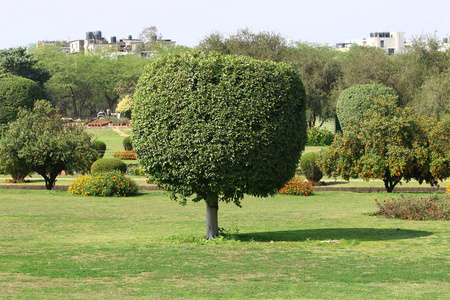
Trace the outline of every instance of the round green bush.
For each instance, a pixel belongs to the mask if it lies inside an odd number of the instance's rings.
[[[314,182],[318,182],[322,179],[323,175],[320,169],[317,165],[316,162],[316,158],[318,154],[317,152],[310,152],[303,155],[300,161],[300,168],[302,173],[309,181]]]
[[[27,78],[14,76],[8,77],[0,78],[0,124],[6,124],[16,119],[18,107],[32,108],[35,100],[42,98],[42,94],[41,89],[37,83]]]
[[[99,154],[100,158],[103,158],[104,155],[106,150],[106,144],[102,141],[96,140],[94,143],[94,148]]]
[[[108,172],[113,170],[117,170],[123,173],[127,172],[127,166],[124,162],[119,159],[111,158],[101,158],[93,163],[91,167],[91,172],[93,173],[97,173]]]
[[[124,150],[127,151],[131,151],[133,150],[132,141],[131,137],[129,136],[125,138],[124,138],[123,142]]]
[[[137,194],[139,190],[138,185],[131,179],[127,177],[119,171],[115,170],[110,172],[85,175],[78,178],[72,182],[68,189],[68,193],[87,196],[133,196]]]
[[[381,84],[368,84],[364,85],[356,85],[346,89],[341,93],[337,101],[336,106],[337,116],[343,131],[350,120],[362,120],[364,113],[372,108],[375,100],[381,100],[395,103],[393,104],[398,105],[398,95],[395,90]]]

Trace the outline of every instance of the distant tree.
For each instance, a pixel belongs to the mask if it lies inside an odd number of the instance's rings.
[[[263,62],[242,56],[226,56],[216,53],[208,54],[196,52],[164,56],[152,60],[141,77],[134,96],[133,125],[133,147],[145,172],[167,188],[174,199],[180,199],[184,203],[189,196],[194,201],[205,200],[207,209],[206,224],[208,240],[219,235],[217,213],[220,201],[232,202],[239,206],[244,194],[262,196],[272,195],[294,175],[300,154],[306,143],[305,92],[298,74],[289,66],[268,61]]]
[[[392,63],[390,58],[383,49],[374,47],[356,46],[352,46],[348,52],[340,53],[339,58],[339,62],[341,66],[342,76],[339,82],[339,85],[336,85],[336,89],[340,91],[355,85],[374,84],[382,84],[391,87],[393,74]]]
[[[83,127],[74,126],[70,127],[63,126],[63,122],[58,114],[56,109],[51,108],[50,103],[42,100],[35,101],[34,110],[19,109],[18,117],[16,121],[12,122],[0,142],[0,161],[4,164],[2,168],[12,172],[16,163],[18,163],[30,171],[35,172],[42,176],[45,180],[46,189],[51,190],[54,186],[56,181],[56,177],[64,170],[69,173],[74,172],[87,172],[92,164],[96,159],[98,155],[90,135],[86,133]]]
[[[122,114],[123,116],[127,118],[131,118],[131,114],[133,107],[133,101],[132,96],[128,95],[125,95],[118,103],[116,110]]]
[[[285,37],[272,32],[265,32],[253,33],[247,28],[245,29],[239,29],[237,32],[226,37],[220,33],[215,32],[204,38],[199,44],[197,48],[200,50],[207,52],[218,52],[224,54],[245,55],[260,60],[271,60],[277,62],[284,61],[286,55],[289,50]]]
[[[426,115],[438,119],[442,119],[450,115],[450,69],[439,74],[430,76],[424,83],[415,97],[409,104],[416,112],[422,115]]]
[[[289,55],[286,56],[285,61],[290,63],[299,73],[306,90],[307,96],[307,115],[308,127],[311,128],[319,121],[323,122],[328,119],[334,118],[336,109],[336,100],[333,96],[333,90],[342,76],[341,67],[337,59],[337,52],[331,47],[307,43],[297,42],[294,47],[289,47]]]
[[[36,82],[42,85],[44,83],[50,78],[50,74],[48,70],[37,66],[39,60],[35,58],[32,54],[29,54],[25,48],[13,48],[5,50],[0,50],[0,74],[8,74],[22,77],[27,78]]]
[[[36,82],[26,78],[15,76],[10,76],[8,77],[0,78],[0,124],[6,124],[16,119],[17,113],[19,107],[28,108],[32,108],[35,100],[42,98],[42,90]]]
[[[397,105],[398,101],[398,93],[393,89],[380,84],[367,84],[365,85],[356,85],[346,89],[340,95],[337,102],[336,110],[338,119],[343,130],[346,130],[347,125],[351,119],[361,121],[365,112],[371,109],[375,105],[375,101],[383,100]]]
[[[151,26],[143,29],[141,33],[139,34],[139,38],[145,43],[153,43],[157,41],[158,39],[162,39],[162,35],[158,35],[158,30],[156,26]]]
[[[392,192],[395,186],[403,180],[408,181],[413,179],[433,185],[449,175],[450,151],[437,151],[439,145],[450,140],[450,132],[441,129],[433,133],[434,137],[430,137],[430,128],[427,122],[419,117],[409,108],[398,108],[393,102],[375,101],[375,105],[364,114],[363,120],[352,120],[347,126],[345,131],[337,136],[328,150],[321,151],[318,164],[324,174],[331,175],[339,175],[346,179],[360,177],[366,180],[373,179],[382,179],[387,192]],[[449,128],[447,123],[445,128]],[[446,145],[444,149],[449,149]]]

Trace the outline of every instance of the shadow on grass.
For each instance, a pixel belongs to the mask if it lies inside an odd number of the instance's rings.
[[[241,234],[236,234],[234,239],[242,241],[256,241],[260,242],[281,241],[291,242],[294,241],[300,242],[310,240],[339,240],[343,239],[347,240],[370,241],[380,241],[389,240],[408,239],[429,236],[433,234],[432,232],[394,228],[392,229],[355,228],[326,228],[322,229],[316,229],[296,230],[284,231],[262,232],[257,232]]]

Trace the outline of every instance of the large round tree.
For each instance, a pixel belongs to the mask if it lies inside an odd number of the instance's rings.
[[[305,93],[301,80],[295,71],[287,65],[268,61],[258,61],[247,57],[221,55],[216,53],[208,54],[196,51],[177,55],[170,55],[153,60],[143,73],[134,95],[133,126],[133,146],[145,172],[151,175],[170,192],[173,198],[183,201],[192,196],[193,201],[205,201],[207,205],[206,226],[207,240],[218,235],[218,222],[217,213],[219,201],[232,202],[239,206],[244,194],[264,197],[273,194],[294,175],[299,158],[306,142]]]

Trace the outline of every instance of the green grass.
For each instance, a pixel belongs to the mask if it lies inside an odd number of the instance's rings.
[[[0,287],[1,299],[157,299],[174,298],[205,299],[228,298],[244,299],[248,298],[347,299],[448,299],[450,229],[446,221],[418,221],[390,220],[370,215],[376,211],[374,198],[382,199],[392,196],[385,194],[319,192],[309,197],[283,196],[262,199],[246,196],[242,209],[230,204],[222,204],[219,211],[219,226],[234,234],[229,238],[211,242],[203,241],[205,203],[189,203],[184,207],[168,199],[163,192],[147,192],[133,198],[98,198],[71,196],[61,191],[35,191],[3,190],[0,200]],[[340,243],[322,243],[333,239]]]
[[[104,157],[107,158],[112,158],[115,151],[124,151],[123,142],[124,136],[119,135],[119,133],[115,131],[111,128],[87,128],[87,132],[93,135],[99,140],[103,141],[107,146]],[[131,128],[119,128],[120,131],[126,134],[131,135]]]

